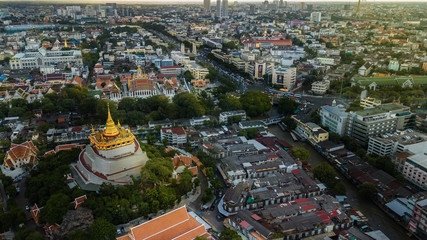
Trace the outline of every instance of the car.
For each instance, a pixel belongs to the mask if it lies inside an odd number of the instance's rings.
[[[28,205],[25,206],[26,211],[30,211],[30,206]]]
[[[121,230],[119,229],[115,230],[117,231],[117,235],[120,235],[121,234]]]
[[[16,190],[19,194],[20,192],[20,188],[18,187],[16,187]]]

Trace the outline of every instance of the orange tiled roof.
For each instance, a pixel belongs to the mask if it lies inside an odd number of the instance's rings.
[[[38,223],[40,215],[40,212],[42,208],[39,208],[36,203],[31,210],[30,212],[33,219],[35,223]]]
[[[188,214],[185,205],[168,213],[137,226],[130,229],[129,238],[121,237],[116,239],[125,240],[129,239],[148,240],[180,239],[193,239],[198,236],[205,235],[210,236],[206,231],[203,225],[198,222],[192,217]]]
[[[80,207],[84,202],[87,198],[87,197],[88,196],[85,195],[75,198],[74,203],[73,201],[74,207],[74,209],[76,209]]]
[[[21,159],[29,160],[30,163],[33,163],[37,158],[35,157],[39,152],[38,148],[30,141],[21,144],[20,145],[11,143],[11,147],[10,149],[6,154],[6,156],[4,161],[4,165],[8,167],[12,167],[13,166],[13,162],[17,162]]]

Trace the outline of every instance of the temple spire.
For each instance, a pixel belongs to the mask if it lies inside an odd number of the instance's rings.
[[[104,130],[104,137],[114,137],[120,134],[111,116],[109,105],[109,103],[107,103],[108,113],[108,115],[105,129]]]

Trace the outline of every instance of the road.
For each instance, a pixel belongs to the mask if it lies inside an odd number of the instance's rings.
[[[348,201],[351,206],[359,210],[368,218],[368,222],[370,227],[375,230],[381,230],[388,237],[393,240],[397,240],[408,239],[408,236],[406,235],[406,231],[378,207],[373,203],[360,198],[360,197],[355,186],[342,176],[340,176],[342,183],[346,186]],[[313,167],[327,160],[310,145],[304,142],[293,142],[292,138],[288,132],[283,132],[277,125],[273,125],[269,127],[269,131],[275,135],[279,138],[286,141],[294,147],[302,147],[308,150],[310,154],[310,158],[306,161]]]

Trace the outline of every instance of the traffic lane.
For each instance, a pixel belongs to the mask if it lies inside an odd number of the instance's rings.
[[[224,218],[222,216],[219,220],[217,216],[220,215],[217,208],[219,206],[216,206],[214,210],[210,210],[204,211],[201,213],[202,217],[212,226],[215,231],[219,232],[223,231],[225,227],[223,223]]]

